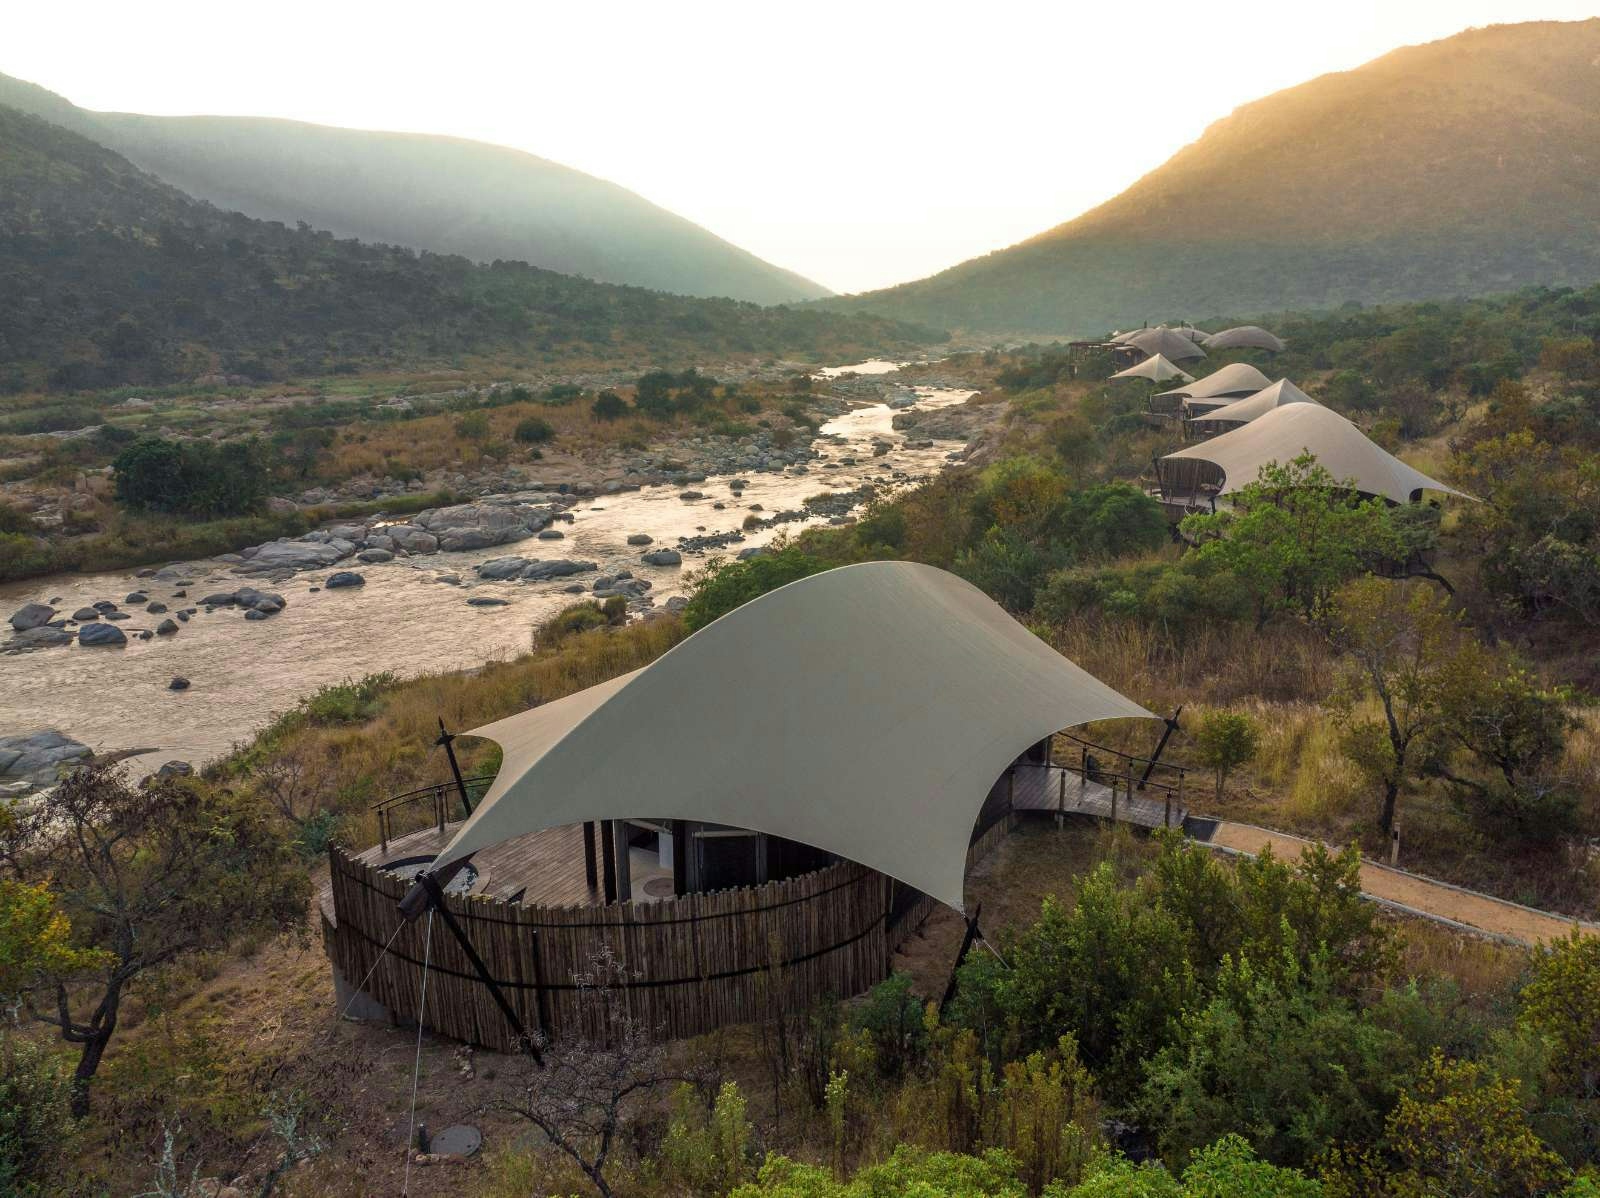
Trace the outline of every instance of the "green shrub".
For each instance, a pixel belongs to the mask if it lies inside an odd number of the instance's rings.
[[[598,420],[609,422],[619,419],[627,413],[628,406],[625,400],[614,391],[607,390],[600,393],[591,406],[591,413]]]
[[[553,439],[556,430],[549,422],[538,416],[530,416],[520,421],[515,427],[514,436],[518,442],[526,444],[541,444]]]
[[[554,648],[571,637],[593,629],[605,626],[612,621],[607,612],[598,604],[592,601],[585,601],[567,607],[546,621],[535,630],[534,638],[536,647],[543,649]],[[625,611],[626,599],[621,602]]]
[[[1247,763],[1255,757],[1260,745],[1260,726],[1246,713],[1214,711],[1206,713],[1194,735],[1197,761],[1215,772],[1216,799],[1220,802],[1229,774],[1237,767]]]
[[[69,1110],[70,1090],[67,1074],[57,1059],[40,1047],[10,1032],[0,1037],[0,1194],[20,1197],[51,1192],[49,1185],[65,1158],[74,1132]]]
[[[714,560],[693,579],[694,590],[684,611],[685,627],[692,633],[722,615],[771,590],[824,570],[827,564],[791,545],[769,554],[740,561]]]
[[[873,987],[852,1014],[851,1026],[868,1033],[874,1048],[878,1068],[887,1077],[897,1077],[921,1062],[928,1048],[928,1033],[924,1021],[924,1005],[913,991],[911,974],[897,972]]]
[[[191,516],[220,516],[245,514],[257,508],[265,498],[268,468],[258,440],[228,442],[218,445],[208,441],[172,441],[160,438],[140,438],[118,455],[113,464],[117,500],[130,509]]]

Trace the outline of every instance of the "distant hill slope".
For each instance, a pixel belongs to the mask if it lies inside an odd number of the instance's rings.
[[[826,288],[760,259],[615,184],[521,151],[469,140],[429,135],[351,130],[276,119],[204,116],[170,117],[90,112],[37,85],[0,75],[0,102],[43,117],[114,149],[148,172],[202,200],[261,219],[310,224],[342,236],[457,254],[479,261],[518,260],[563,273],[691,295],[731,297],[770,305],[830,295]]]
[[[1205,313],[1327,308],[1347,301],[1376,302],[1503,291],[1530,283],[1588,284],[1600,276],[1600,21],[1494,26],[1399,50],[1350,72],[1327,75],[1241,107],[1128,190],[1081,217],[1008,249],[957,266],[930,278],[836,303],[954,327],[1032,333],[1094,333],[1143,321]],[[1204,71],[1196,65],[1196,103],[1204,103]],[[1168,69],[1184,72],[1181,52]]]
[[[260,221],[194,200],[99,144],[16,109],[0,106],[0,391],[36,386],[87,387],[179,381],[218,371],[266,379],[284,374],[323,374],[373,363],[435,361],[465,354],[510,354],[539,363],[574,356],[608,358],[761,354],[819,354],[844,360],[926,344],[940,335],[884,318],[675,295],[575,278],[517,263],[480,266],[462,258],[334,238],[330,233]]]

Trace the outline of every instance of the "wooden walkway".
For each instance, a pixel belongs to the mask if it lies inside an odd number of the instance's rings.
[[[525,834],[480,850],[471,857],[478,874],[470,893],[519,902],[523,906],[566,906],[601,905],[604,900],[598,889],[591,890],[586,883],[581,824]],[[432,858],[445,847],[460,826],[459,822],[447,823],[442,835],[435,826],[390,840],[386,853],[378,844],[356,855],[358,860],[369,865],[420,857]],[[332,922],[334,918],[331,881],[324,881],[318,895],[323,914]]]
[[[1013,768],[1012,809],[1016,811],[1034,811],[1087,815],[1152,828],[1168,826],[1181,827],[1187,812],[1174,802],[1170,804],[1160,791],[1134,792],[1131,798],[1122,783],[1114,793],[1112,787],[1085,779],[1077,771],[1057,766],[1019,764]]]

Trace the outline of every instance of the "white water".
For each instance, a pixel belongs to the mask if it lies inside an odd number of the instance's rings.
[[[562,591],[568,583],[592,583],[594,573],[543,583],[479,582],[472,567],[488,558],[509,555],[596,561],[602,573],[626,568],[652,581],[655,604],[683,590],[682,578],[705,559],[686,555],[683,567],[647,567],[638,560],[644,549],[676,546],[678,537],[738,529],[753,503],[770,516],[828,489],[849,490],[897,470],[921,477],[937,472],[956,443],[936,442],[933,449],[907,450],[886,406],[872,404],[825,423],[822,433],[843,435],[847,444],[818,446],[826,456],[804,475],[745,473],[748,487],[736,498],[721,476],[693,485],[706,499],[680,501],[680,487],[665,486],[578,501],[564,541],[527,541],[480,551],[422,556],[378,565],[349,565],[366,576],[364,588],[309,592],[328,572],[300,573],[283,584],[240,578],[219,562],[196,574],[186,600],[173,597],[178,585],[137,578],[132,572],[58,576],[0,587],[0,619],[29,601],[53,601],[64,614],[103,598],[120,604],[135,589],[177,610],[206,594],[248,584],[284,594],[290,605],[270,620],[248,622],[234,609],[198,613],[173,637],[140,641],[132,635],[161,621],[136,605],[120,627],[131,637],[125,649],[71,646],[0,656],[0,736],[57,729],[101,752],[157,747],[135,770],[177,757],[197,765],[224,752],[317,687],[383,670],[408,675],[475,666],[527,650],[532,628],[578,598]],[[918,388],[924,410],[962,402],[971,392]],[[751,533],[728,554],[807,526],[797,522]],[[506,598],[505,607],[475,608],[465,602],[470,595]],[[628,534],[652,535],[655,544],[639,549],[624,544]],[[881,439],[895,444],[887,457],[873,458],[870,442]],[[191,690],[167,689],[174,674],[191,679]],[[855,457],[857,466],[825,469],[841,457]],[[435,581],[441,575],[458,575],[460,587]],[[873,374],[870,363],[844,369]]]

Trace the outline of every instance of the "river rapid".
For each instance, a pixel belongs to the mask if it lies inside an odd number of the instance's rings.
[[[208,593],[251,585],[285,595],[289,606],[269,620],[247,621],[233,608],[199,612],[174,636],[141,641],[134,635],[163,619],[126,604],[132,618],[119,625],[130,639],[123,648],[68,646],[0,656],[0,737],[56,729],[102,753],[151,747],[133,766],[135,774],[172,758],[199,765],[226,752],[318,687],[384,670],[403,676],[478,666],[527,651],[534,627],[579,597],[562,589],[575,582],[593,583],[594,573],[540,583],[479,581],[473,568],[482,561],[515,553],[532,558],[567,557],[599,563],[601,574],[626,569],[652,582],[655,605],[685,590],[684,577],[707,559],[686,554],[682,567],[645,567],[626,536],[643,532],[654,539],[645,549],[675,547],[679,537],[738,529],[754,503],[767,515],[796,508],[817,493],[887,482],[894,471],[919,479],[941,471],[961,442],[935,441],[932,448],[908,449],[885,404],[858,407],[822,425],[822,434],[838,434],[845,443],[819,443],[823,455],[805,474],[745,473],[746,488],[736,497],[722,475],[694,485],[706,498],[682,501],[680,487],[659,486],[577,501],[561,542],[531,540],[477,551],[419,556],[373,565],[347,564],[366,578],[364,587],[313,592],[329,571],[300,572],[282,584],[238,577],[219,561],[202,563],[183,599],[173,597],[181,585],[137,577],[133,571],[58,575],[0,587],[0,620],[29,601],[50,602],[63,612],[137,591],[177,609]],[[748,533],[726,556],[826,520],[821,517]],[[918,386],[918,411],[960,404],[971,392]],[[898,364],[868,363],[824,373],[886,373]],[[490,596],[508,601],[500,607],[469,607],[467,598]],[[873,457],[873,440],[893,443],[886,456]],[[190,690],[168,689],[176,674],[190,679]],[[437,581],[453,574],[460,586]]]

